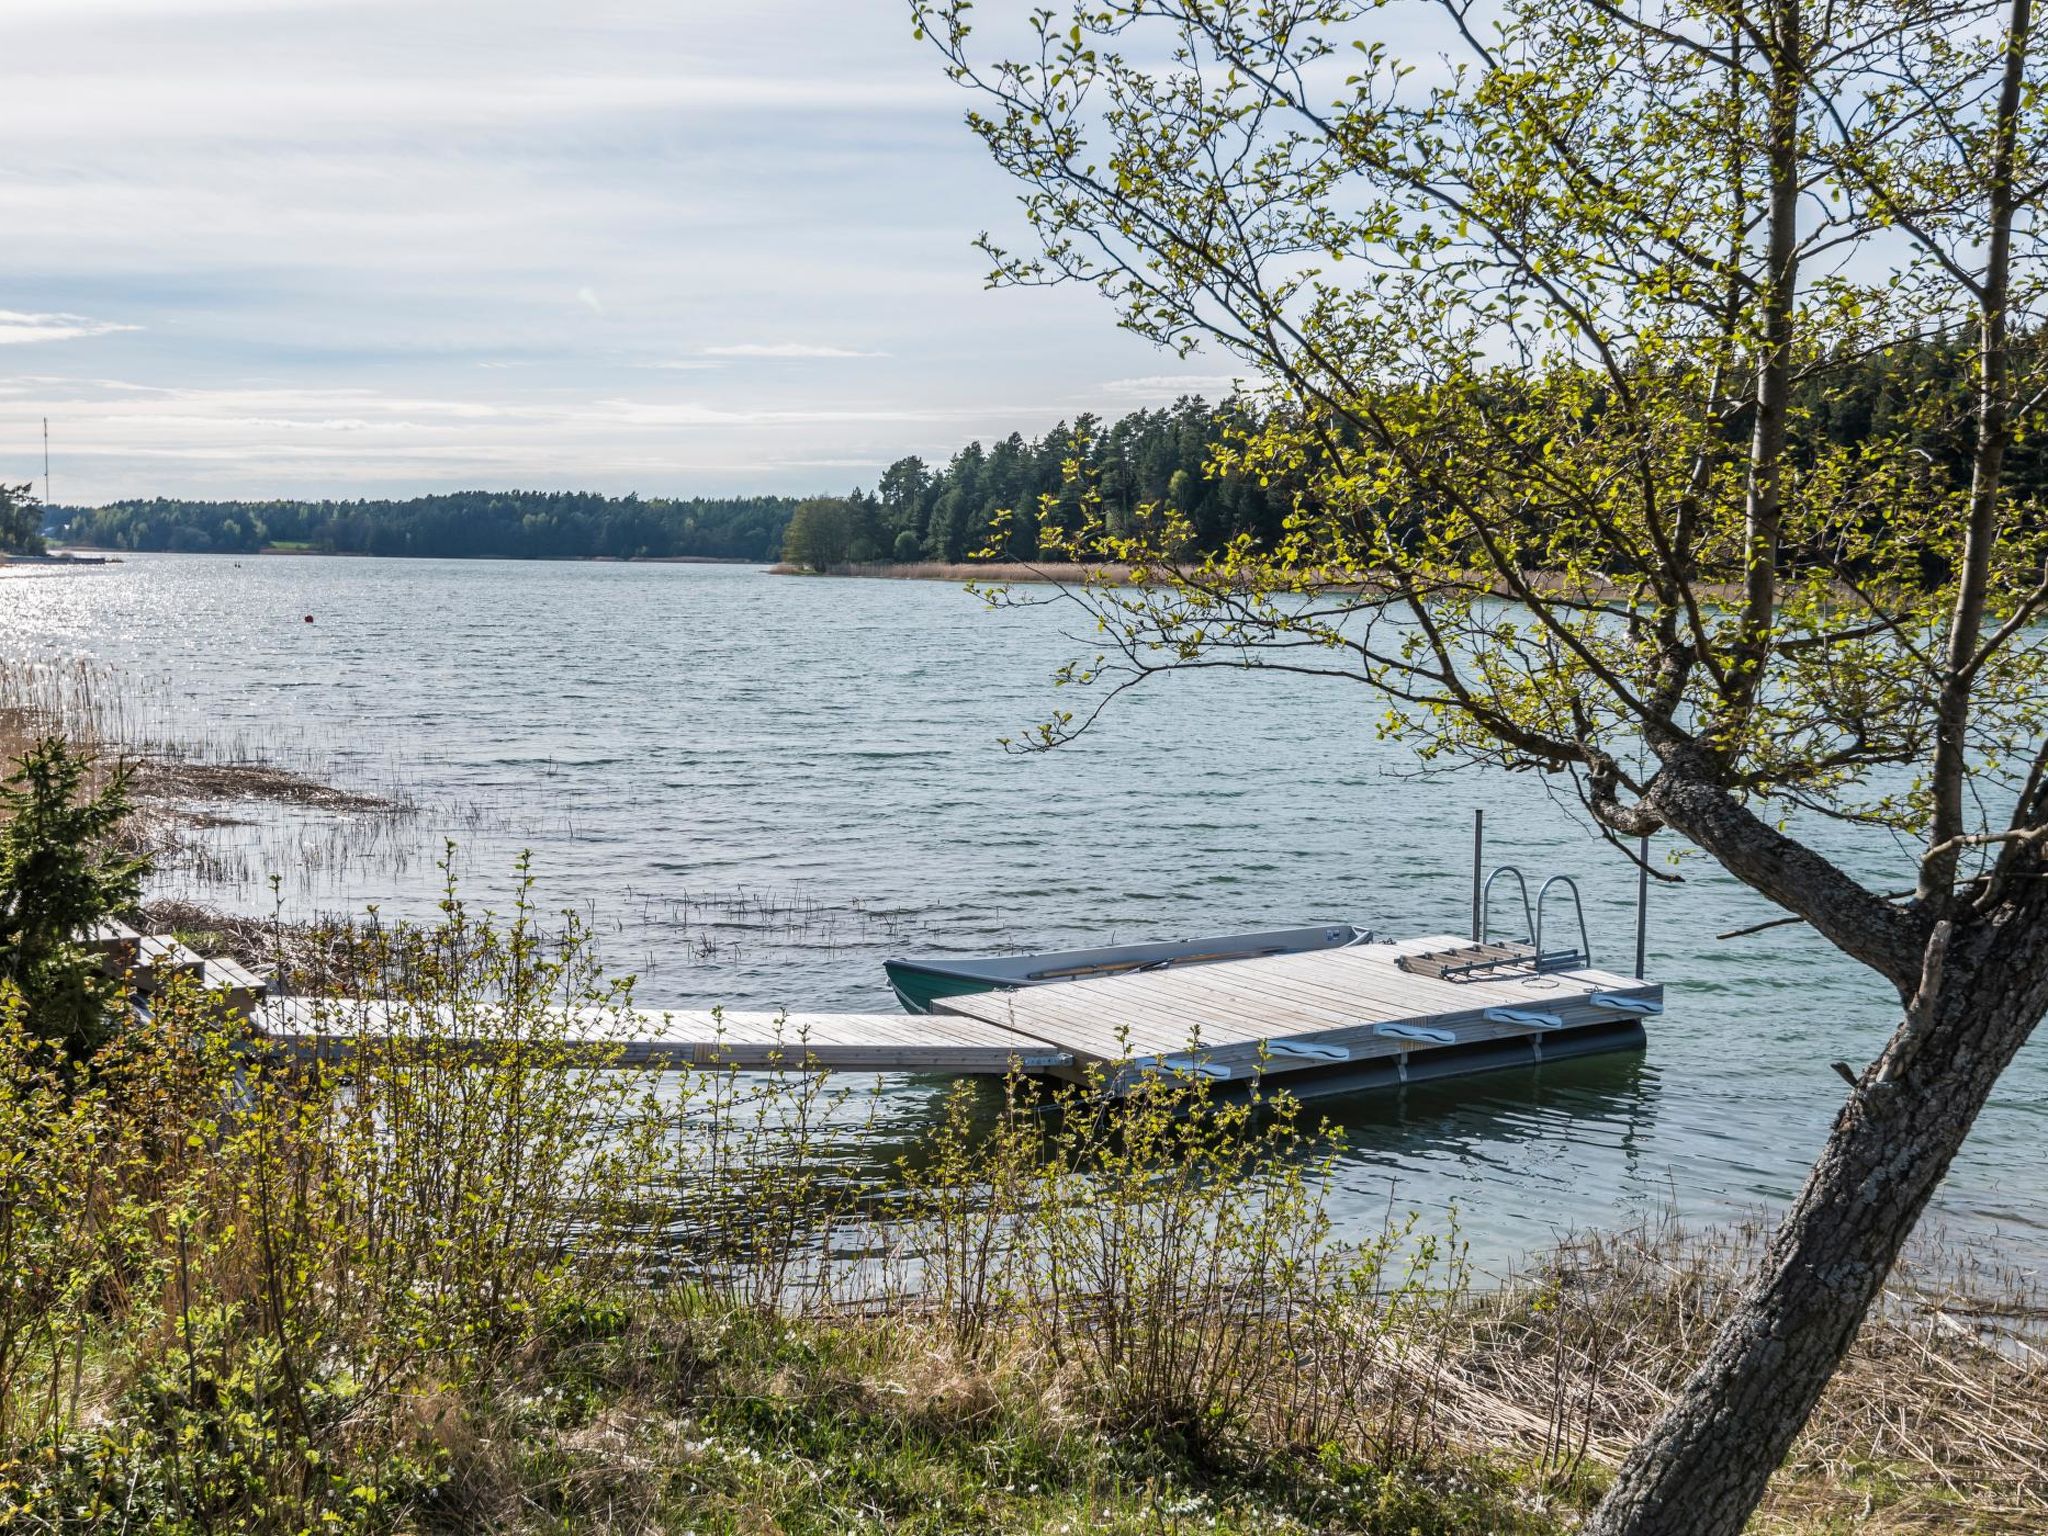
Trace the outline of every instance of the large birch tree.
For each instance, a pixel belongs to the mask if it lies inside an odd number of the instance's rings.
[[[1048,554],[1129,563],[1134,579],[1069,588],[1104,640],[1062,678],[1096,697],[1042,729],[1056,745],[1122,690],[1187,667],[1283,668],[1366,684],[1423,754],[1563,775],[1617,842],[1668,828],[1878,975],[1899,997],[1899,1023],[1858,1073],[1762,1268],[1669,1413],[1627,1461],[1587,1529],[1601,1534],[1739,1532],[1847,1349],[1896,1257],[2005,1068],[2048,1010],[2048,518],[2005,484],[2008,445],[2041,424],[2044,65],[2026,0],[1084,0],[1066,10],[983,17],[962,0],[912,0],[918,24],[974,99],[969,122],[1021,188],[1031,238],[1016,249],[988,240],[997,282],[1093,284],[1128,328],[1169,348],[1231,353],[1267,391],[1268,424],[1223,451],[1226,467],[1308,486],[1282,539],[1196,554],[1169,506],[1115,535],[1085,515],[1041,522]],[[1969,338],[1969,391],[1902,390],[1886,419],[1849,444],[1812,431],[1800,405],[1906,337]],[[1790,810],[1892,829],[1909,867],[1866,885],[1784,829]]]

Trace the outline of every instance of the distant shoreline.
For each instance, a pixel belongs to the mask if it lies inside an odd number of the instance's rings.
[[[363,552],[273,546],[256,551],[193,551],[101,552],[90,546],[73,546],[77,553],[50,557],[13,557],[18,564],[41,566],[94,566],[115,563],[133,553],[249,558],[285,557],[399,561],[425,559],[528,564],[646,564],[743,566],[779,576],[1009,585],[1040,584],[1081,586],[1089,581],[1109,585],[1129,584],[1132,567],[1122,564],[1087,566],[1075,563],[971,562],[885,562],[838,565],[822,570],[753,558],[685,555],[657,556],[381,555]],[[1704,583],[1696,590],[1710,602],[1740,601],[1743,590],[1735,583]],[[1328,583],[1324,590],[1364,592],[1392,590],[1368,575]],[[1627,600],[1632,590],[1621,581],[1595,581],[1586,594],[1600,599]],[[1538,592],[1557,588],[1559,578],[1535,570],[1524,575]],[[1496,583],[1496,594],[1507,601],[1512,597]],[[0,557],[0,569],[8,565],[10,557]]]
[[[1088,566],[1071,563],[1026,564],[1017,562],[946,563],[942,562],[846,564],[819,571],[782,562],[768,568],[769,574],[806,577],[944,581],[960,583],[1081,585],[1090,577],[1103,584],[1117,585],[1129,583],[1131,567],[1119,564]],[[1347,581],[1331,581],[1324,590],[1393,593],[1388,584],[1363,574]],[[1743,590],[1735,583],[1706,583],[1697,588],[1700,595],[1712,601],[1737,602]],[[1590,594],[1603,600],[1625,600],[1631,590],[1621,582],[1606,580],[1593,583]],[[1558,586],[1558,577],[1533,570],[1524,576],[1539,593]],[[1495,582],[1496,596],[1512,601],[1512,595]]]
[[[575,555],[529,556],[502,554],[461,555],[382,555],[367,551],[320,550],[311,548],[268,546],[252,553],[262,557],[291,557],[406,560],[411,559],[430,559],[549,563],[677,564],[737,565],[760,566],[762,561],[748,557]],[[252,551],[164,551],[160,553],[248,554]]]
[[[820,571],[783,562],[768,567],[768,574],[789,576],[894,580],[926,580],[952,582],[985,581],[1008,583],[1057,583],[1078,582],[1088,575],[1119,582],[1129,580],[1128,565],[1084,566],[1072,563],[966,562],[861,563],[836,566]]]
[[[365,551],[269,546],[255,550],[119,550],[90,546],[68,546],[64,554],[45,557],[0,556],[0,566],[12,561],[43,565],[94,565],[116,563],[135,554],[245,559],[250,558],[328,558],[350,560],[445,560],[534,564],[547,563],[674,564],[735,565],[765,568],[767,561],[754,557],[565,555],[533,556],[502,554],[453,555],[386,555]]]
[[[100,566],[119,562],[118,553],[77,550],[64,548],[50,550],[43,554],[0,553],[0,568],[25,567],[41,569],[86,566]]]

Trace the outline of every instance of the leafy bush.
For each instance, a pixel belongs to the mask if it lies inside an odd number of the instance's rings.
[[[314,1044],[294,1054],[252,1034],[196,986],[170,985],[137,1022],[81,1063],[34,1026],[34,1006],[13,988],[0,997],[0,1525],[185,1530],[377,1529],[450,1517],[492,1477],[573,1477],[574,1456],[507,1468],[486,1443],[542,1444],[565,1422],[609,1410],[557,1376],[559,1364],[634,1338],[689,1376],[737,1340],[753,1351],[799,1317],[825,1331],[879,1313],[974,1369],[1018,1372],[1099,1425],[1207,1462],[1277,1426],[1293,1442],[1338,1434],[1364,1422],[1362,1385],[1330,1387],[1350,1416],[1283,1392],[1275,1365],[1299,1357],[1335,1384],[1349,1381],[1341,1355],[1398,1313],[1358,1254],[1331,1243],[1320,1203],[1328,1159],[1286,1100],[1232,1104],[1169,1077],[1115,1106],[1097,1081],[1049,1091],[1019,1079],[999,1101],[967,1085],[898,1165],[866,1099],[811,1070],[798,1034],[779,1073],[657,1072],[621,1064],[632,991],[603,977],[575,920],[544,918],[525,883],[507,918],[473,912],[451,886],[436,924],[357,927],[343,973],[363,979],[359,997],[291,1001]]]
[[[87,792],[88,762],[54,735],[37,742],[0,786],[0,980],[10,984],[23,998],[30,1027],[81,1060],[104,1040],[116,987],[77,940],[90,925],[132,909],[138,901],[146,862],[115,852],[111,841],[129,812],[125,774],[117,770],[98,793]]]

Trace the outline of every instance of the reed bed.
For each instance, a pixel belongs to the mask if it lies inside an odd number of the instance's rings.
[[[1972,1530],[2038,1530],[2048,1513],[2048,1293],[1989,1258],[1930,1237],[1920,1241],[1895,1276],[1778,1480],[1766,1518],[1782,1522],[1852,1520],[1857,1530],[1947,1529],[1967,1510]],[[1661,1219],[1626,1231],[1573,1237],[1504,1287],[1470,1297],[1441,1381],[1441,1412],[1458,1440],[1516,1445],[1550,1473],[1614,1465],[1671,1401],[1732,1302],[1755,1278],[1769,1229],[1759,1220],[1695,1232]]]
[[[58,734],[97,760],[101,774],[125,764],[136,809],[124,833],[131,851],[151,858],[153,898],[192,909],[263,911],[273,903],[272,876],[286,876],[285,893],[300,915],[347,908],[365,891],[432,888],[431,872],[450,855],[449,839],[505,845],[543,835],[573,836],[574,826],[543,828],[507,804],[435,794],[420,764],[350,761],[345,768],[317,743],[292,738],[255,740],[243,732],[198,725],[156,702],[161,691],[152,681],[74,657],[59,661],[0,661],[0,756],[11,761],[42,735]],[[826,898],[801,888],[742,886],[726,890],[624,891],[601,912],[588,905],[581,915],[585,930],[638,959],[641,975],[657,975],[673,966],[729,966],[765,947],[800,947],[813,955],[907,943],[925,931],[919,914],[858,898]],[[567,771],[547,763],[543,778]]]
[[[995,584],[1054,583],[1078,584],[1089,579],[1110,582],[1128,582],[1131,568],[1119,564],[1088,565],[1060,562],[1031,563],[996,561],[965,562],[865,563],[840,565],[822,573],[783,563],[770,568],[772,574],[849,576],[891,580],[931,580],[958,583]]]
[[[584,913],[585,926],[597,931],[660,939],[698,963],[732,963],[757,945],[799,946],[812,955],[903,944],[924,936],[930,929],[922,914],[859,898],[831,899],[801,887],[778,888],[743,885],[727,890],[644,891],[628,885],[602,918],[593,908]]]
[[[417,769],[395,762],[338,764],[331,754],[303,737],[263,735],[187,719],[166,704],[167,690],[153,682],[76,656],[56,661],[0,660],[0,756],[12,762],[38,739],[56,734],[94,761],[97,781],[124,770],[135,810],[123,833],[130,849],[151,859],[158,894],[202,905],[262,898],[274,873],[288,870],[306,895],[346,896],[432,864],[441,845],[423,834],[426,800]],[[442,831],[470,833],[498,824],[488,807],[435,805],[431,819]]]

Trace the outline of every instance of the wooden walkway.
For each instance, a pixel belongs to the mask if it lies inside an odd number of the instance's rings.
[[[618,1065],[715,1066],[753,1070],[807,1067],[811,1070],[1003,1075],[1015,1067],[1032,1073],[1072,1068],[1073,1056],[1010,1030],[966,1018],[891,1014],[784,1013],[637,1009],[584,1011],[565,1020],[562,1039],[601,1051]],[[388,1009],[377,1003],[296,998],[268,1001],[256,1011],[255,1024],[265,1035],[305,1054],[338,1057],[371,1042],[419,1038],[470,1043],[481,1050],[497,1045],[487,1015],[458,1021],[449,1016],[430,1017],[417,1008]]]
[[[1350,1075],[1360,1083],[1468,1071],[1641,1044],[1643,1015],[1661,1012],[1661,986],[1592,969],[1481,975],[1459,980],[1403,968],[1402,960],[1460,950],[1467,941],[1439,936],[946,998],[931,1015],[596,1010],[567,1020],[564,1038],[613,1050],[624,1064],[997,1075],[1014,1070],[1072,1078],[1096,1069],[1119,1087],[1149,1070],[1187,1071],[1226,1081],[1285,1074]],[[311,1054],[339,1054],[372,1040],[411,1035],[493,1046],[488,1022],[387,1014],[375,1003],[281,998],[258,1006],[255,1023],[275,1040]]]

